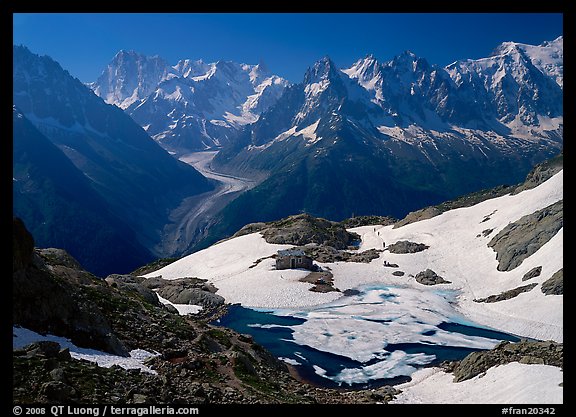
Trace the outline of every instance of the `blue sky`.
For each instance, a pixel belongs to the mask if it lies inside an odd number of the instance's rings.
[[[562,14],[540,13],[369,13],[302,13],[298,14],[278,13],[146,14],[45,13],[41,14],[13,14],[13,43],[26,45],[34,53],[51,56],[73,75],[85,82],[94,81],[119,49],[130,49],[149,55],[160,55],[173,65],[180,59],[202,59],[208,63],[221,59],[254,64],[263,59],[271,72],[284,77],[293,82],[301,82],[306,68],[327,54],[340,67],[347,67],[359,58],[371,53],[379,60],[387,61],[407,49],[435,64],[445,65],[460,59],[485,57],[502,41],[513,41],[535,44],[554,39],[563,34]]]

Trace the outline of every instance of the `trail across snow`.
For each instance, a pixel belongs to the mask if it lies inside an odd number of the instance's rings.
[[[171,223],[166,226],[162,234],[162,241],[155,249],[158,256],[165,257],[181,255],[204,236],[213,217],[229,202],[241,193],[250,189],[258,184],[256,180],[219,173],[212,170],[211,163],[218,151],[207,151],[187,154],[178,159],[192,166],[206,177],[218,182],[214,190],[192,197],[186,198],[170,215]]]

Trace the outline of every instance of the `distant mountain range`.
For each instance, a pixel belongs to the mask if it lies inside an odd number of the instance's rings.
[[[121,107],[155,139],[165,148],[174,152],[202,150],[230,145],[240,128],[257,120],[260,114],[274,104],[288,84],[286,80],[269,73],[264,64],[253,65],[239,64],[227,61],[219,61],[215,63],[205,63],[201,60],[193,61],[188,59],[179,61],[175,66],[170,66],[159,56],[149,57],[134,52],[121,50],[116,55],[97,81],[89,85],[94,91],[108,103]]]
[[[356,62],[351,68],[339,70],[327,56],[308,69],[302,83],[288,87],[282,97],[240,136],[235,146],[223,149],[216,157],[212,165],[230,173],[258,171],[268,173],[268,179],[233,202],[220,213],[215,239],[249,221],[267,221],[301,211],[335,220],[361,214],[376,214],[402,217],[409,211],[499,184],[512,184],[520,182],[534,164],[560,152],[563,141],[562,37],[538,47],[512,43],[501,44],[490,58],[457,62],[445,68],[435,66],[407,51],[388,62],[380,63],[370,56]]]
[[[160,231],[166,222],[170,210],[179,204],[183,198],[209,190],[213,187],[209,181],[191,167],[173,158],[147,135],[145,131],[118,107],[106,104],[89,89],[49,57],[35,55],[23,46],[14,46],[13,76],[14,130],[14,213],[24,219],[41,246],[63,246],[93,271],[100,273],[127,271],[140,264],[144,258],[150,259],[151,253],[144,248],[151,248],[160,238]],[[94,234],[94,241],[88,244],[90,250],[76,246],[77,233]],[[127,238],[131,244],[119,238],[119,234]]]

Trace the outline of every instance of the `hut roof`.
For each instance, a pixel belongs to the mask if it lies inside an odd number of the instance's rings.
[[[282,257],[297,256],[306,256],[305,252],[301,249],[287,249],[285,250],[280,250],[278,251],[278,255]]]

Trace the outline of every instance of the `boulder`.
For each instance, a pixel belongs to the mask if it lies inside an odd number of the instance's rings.
[[[223,305],[225,301],[223,297],[217,294],[202,290],[198,288],[184,288],[179,285],[166,285],[158,290],[158,294],[162,297],[168,300],[174,304],[188,304],[199,305],[207,307],[214,307]]]
[[[76,395],[76,390],[72,387],[60,381],[50,381],[45,383],[41,386],[40,391],[44,396],[50,400],[63,403],[65,402],[69,402],[71,398]]]
[[[411,242],[406,240],[402,240],[390,245],[386,249],[393,253],[398,254],[415,253],[423,251],[429,248],[426,244]]]
[[[438,275],[431,269],[427,269],[419,273],[415,277],[416,281],[424,285],[428,285],[447,284],[452,282],[446,280],[442,277]]]
[[[109,285],[126,291],[134,292],[141,296],[146,302],[156,306],[162,306],[155,292],[143,285],[144,279],[136,276],[129,275],[111,274],[105,280]]]

